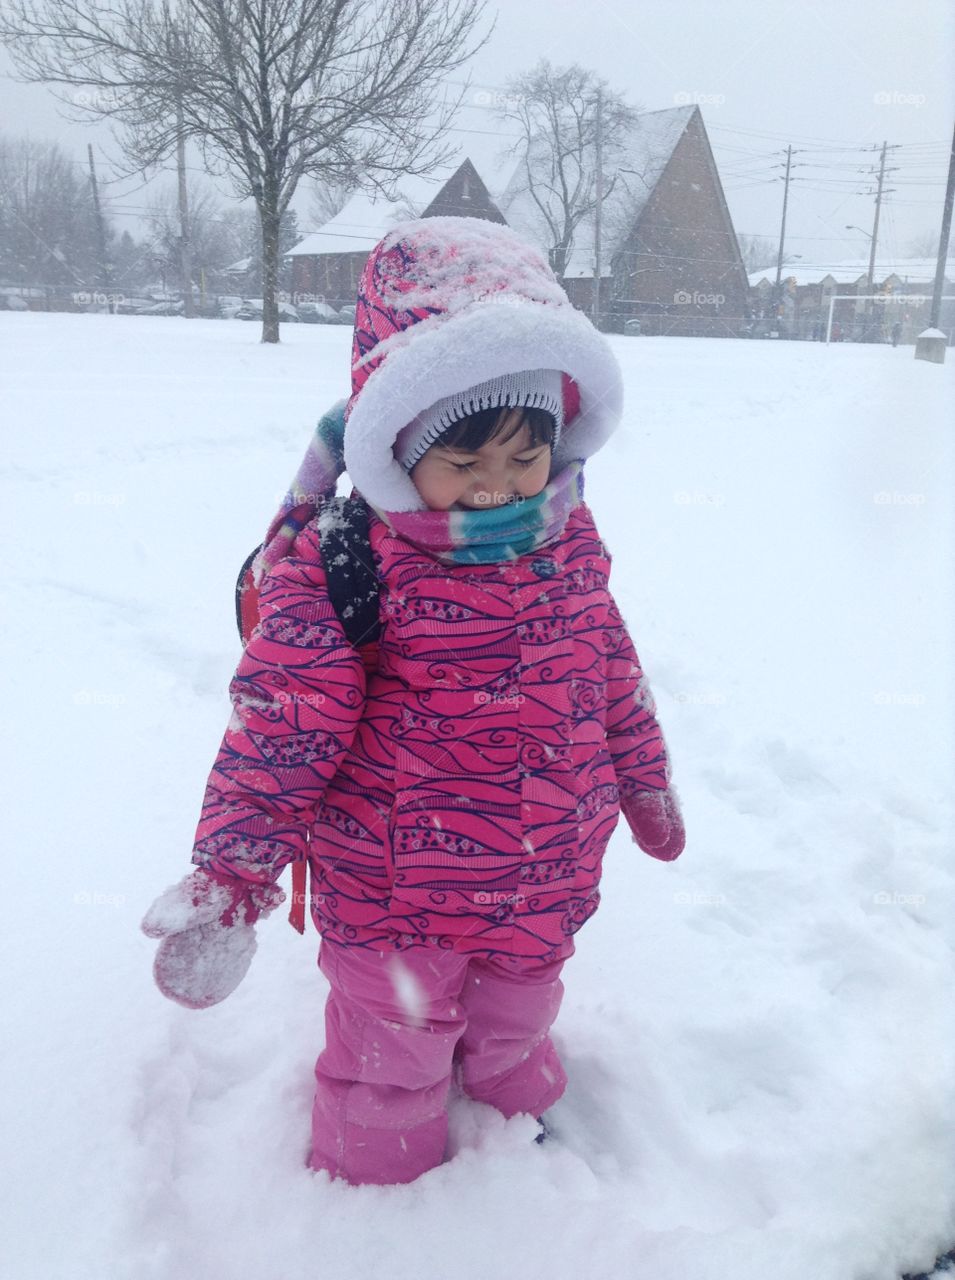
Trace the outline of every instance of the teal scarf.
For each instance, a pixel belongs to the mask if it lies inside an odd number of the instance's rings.
[[[583,501],[583,459],[570,460],[537,496],[496,507],[478,510],[391,512],[372,507],[391,531],[436,558],[453,564],[484,564],[510,560],[539,548],[559,536],[572,510]],[[321,418],[301,464],[281,506],[271,522],[253,566],[253,578],[257,585],[266,572],[289,552],[299,531],[311,520],[321,502],[335,494],[338,478],[344,470],[343,442],[345,400],[337,401]]]
[[[368,504],[392,532],[438,559],[453,564],[484,564],[510,560],[544,546],[561,533],[571,512],[583,499],[583,462],[572,459],[537,495],[495,507],[473,510],[390,512]]]

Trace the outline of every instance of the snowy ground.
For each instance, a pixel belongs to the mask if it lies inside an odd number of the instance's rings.
[[[5,588],[7,911],[2,943],[6,1004],[2,1093],[7,1171],[0,1226],[2,1273],[21,1280],[292,1280],[320,1275],[342,1280],[485,1280],[492,1276],[682,1280],[886,1280],[926,1267],[955,1240],[955,1036],[951,1018],[953,681],[953,367],[916,363],[909,349],[670,339],[613,339],[627,374],[627,426],[588,467],[588,500],[614,557],[613,585],[655,689],[686,814],[689,847],[676,865],[654,863],[618,828],[607,855],[602,909],[579,936],[556,1034],[572,1083],[551,1114],[559,1138],[539,1148],[531,1118],[512,1119],[461,1099],[452,1102],[454,1159],[407,1188],[350,1188],[304,1172],[313,1061],[322,1046],[325,982],[315,967],[316,937],[295,935],[279,911],[261,926],[259,954],[244,985],[222,1006],[197,1014],[164,1002],[150,981],[153,949],[137,926],[152,897],[186,872],[204,783],[228,717],[227,685],[239,655],[231,602],[235,571],[276,508],[320,411],[347,390],[348,330],[290,326],[279,349],[261,347],[254,324],[156,319],[0,314]]]

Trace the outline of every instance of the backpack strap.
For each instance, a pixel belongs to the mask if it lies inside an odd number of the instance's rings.
[[[369,528],[369,507],[359,495],[331,497],[321,504],[315,517],[319,521],[320,545],[330,598],[348,641],[356,648],[377,641],[379,637],[379,585],[371,551]],[[250,552],[239,571],[235,589],[235,606],[237,627],[244,646],[247,642],[259,620],[258,591],[252,579],[252,565],[262,545]]]
[[[321,550],[330,598],[349,642],[356,648],[377,641],[379,637],[379,604],[380,588],[370,545],[369,508],[359,495],[334,497],[323,503],[317,516]]]

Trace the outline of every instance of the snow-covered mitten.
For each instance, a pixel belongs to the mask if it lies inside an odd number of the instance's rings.
[[[162,994],[187,1008],[202,1009],[220,1002],[233,992],[247,972],[256,948],[254,923],[285,901],[285,893],[275,885],[261,885],[197,868],[157,898],[142,920],[141,929],[148,937],[162,939],[153,966],[154,979]]]
[[[630,827],[634,840],[644,852],[660,860],[674,860],[683,851],[685,843],[685,831],[679,804],[675,791],[671,788],[661,791],[641,791],[628,795],[621,794],[620,799],[621,808]]]

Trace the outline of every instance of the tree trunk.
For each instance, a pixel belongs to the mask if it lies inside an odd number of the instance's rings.
[[[551,251],[551,264],[558,281],[563,285],[566,270],[567,260],[567,246],[563,244],[554,245]]]
[[[279,343],[279,328],[278,297],[280,215],[277,211],[275,199],[267,196],[260,209],[262,237],[262,275],[263,327],[261,341],[265,343]]]

